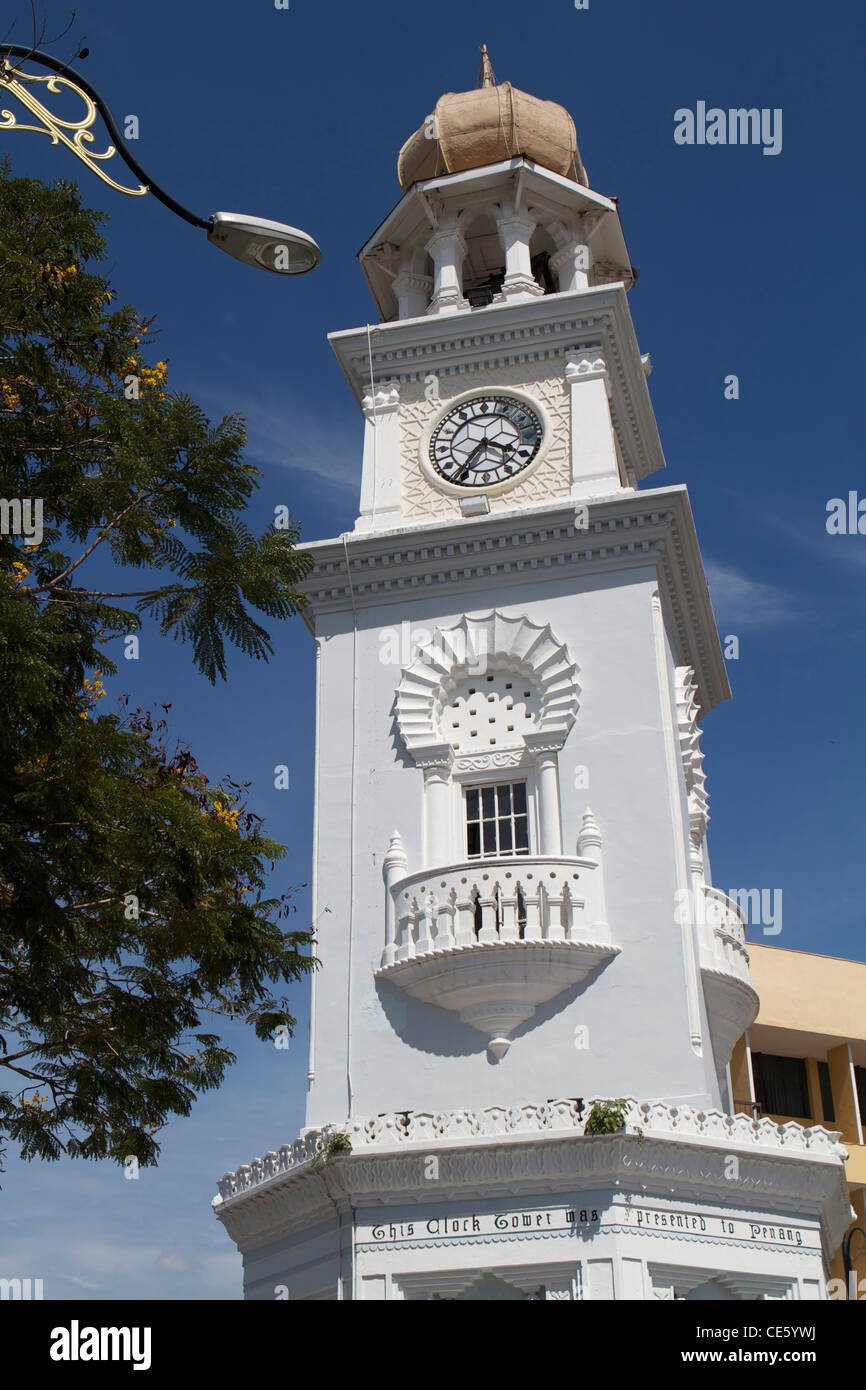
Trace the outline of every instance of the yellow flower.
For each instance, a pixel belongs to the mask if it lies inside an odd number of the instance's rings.
[[[161,387],[165,379],[167,367],[166,362],[160,361],[153,368],[142,367],[140,371],[140,389],[149,389]],[[163,398],[164,393],[157,391],[158,398]]]
[[[33,760],[29,760],[25,763],[16,765],[14,771],[18,774],[22,774],[37,771],[46,765],[49,759],[49,754],[46,753]]]
[[[91,701],[95,701],[105,696],[107,692],[105,690],[102,681],[98,678],[101,673],[96,671],[93,682],[84,677],[82,689],[89,695]]]
[[[220,798],[215,798],[213,806],[213,814],[221,823],[226,825],[233,830],[238,830],[238,823],[239,811],[231,808],[230,803]]]
[[[21,585],[23,581],[32,571],[20,561],[15,561],[11,568],[17,585]]]
[[[17,408],[20,404],[20,395],[12,389],[12,383],[8,382],[4,379],[0,379],[0,395],[2,395],[2,402],[5,409],[12,410]]]
[[[78,268],[77,263],[64,268],[50,263],[40,264],[40,270],[41,274],[57,285],[62,286],[67,279],[77,274]]]

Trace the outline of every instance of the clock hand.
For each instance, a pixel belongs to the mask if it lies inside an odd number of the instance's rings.
[[[480,450],[486,447],[486,441],[481,441],[472,451],[468,458],[465,461],[460,473],[455,477],[454,481],[459,484],[464,482],[468,478],[474,461]]]
[[[481,450],[485,450],[493,448],[499,451],[502,456],[507,457],[509,450],[504,446],[496,442],[485,439],[478,444],[466,461],[460,473],[454,480],[458,484],[463,482],[467,479],[475,459]]]
[[[481,451],[487,447],[487,440],[483,440],[477,444],[465,463],[463,468],[467,470],[471,468],[475,459]]]

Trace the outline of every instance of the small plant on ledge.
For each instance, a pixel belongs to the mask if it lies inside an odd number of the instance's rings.
[[[337,1132],[329,1139],[324,1151],[324,1156],[326,1161],[342,1155],[347,1154],[352,1152],[352,1144],[349,1135],[344,1132]]]
[[[352,1144],[349,1135],[344,1132],[336,1132],[325,1142],[320,1138],[318,1142],[317,1152],[313,1158],[311,1166],[314,1170],[318,1170],[331,1160],[348,1154],[352,1152]]]
[[[584,1136],[591,1136],[625,1132],[625,1116],[630,1102],[623,1098],[610,1101],[597,1100],[591,1106],[584,1125]],[[641,1145],[644,1137],[642,1129],[638,1128],[634,1131]]]
[[[628,1104],[624,1098],[613,1101],[595,1101],[591,1107],[584,1125],[584,1135],[597,1135],[615,1133],[625,1129],[625,1114]]]

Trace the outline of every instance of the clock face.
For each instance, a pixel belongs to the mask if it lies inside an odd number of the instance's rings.
[[[505,482],[515,477],[528,467],[538,452],[544,431],[539,417],[526,403],[506,395],[483,395],[468,400],[452,408],[437,425],[430,439],[430,463],[437,474],[449,483],[470,488],[481,488]]]

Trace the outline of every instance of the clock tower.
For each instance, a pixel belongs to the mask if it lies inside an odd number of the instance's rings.
[[[298,1139],[222,1178],[215,1210],[244,1254],[247,1297],[406,1299],[818,1298],[848,1215],[838,1136],[739,1114],[728,1067],[732,1047],[757,1014],[741,910],[711,883],[701,720],[730,693],[685,487],[640,485],[665,464],[627,298],[635,281],[615,200],[591,189],[568,112],[495,80],[485,49],[477,88],[442,97],[398,155],[402,198],[359,253],[381,322],[332,334],[332,345],[365,419],[359,515],[352,533],[308,545],[316,563],[306,586],[318,664],[313,909],[321,968],[313,979],[307,1126]]]

